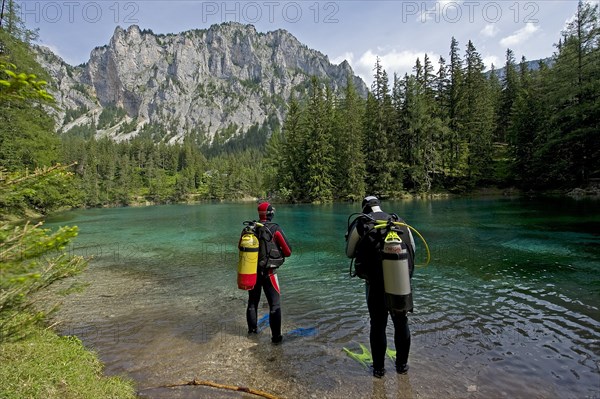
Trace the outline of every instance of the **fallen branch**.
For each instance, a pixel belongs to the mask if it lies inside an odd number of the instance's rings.
[[[168,384],[156,387],[157,388],[169,388],[187,386],[206,386],[221,389],[223,389],[248,393],[268,399],[280,399],[280,398],[269,393],[259,390],[247,387],[235,386],[221,384],[205,380],[196,379],[186,382],[179,383],[173,384]],[[143,390],[154,389],[152,388],[148,388]]]

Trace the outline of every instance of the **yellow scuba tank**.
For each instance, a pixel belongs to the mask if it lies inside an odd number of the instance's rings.
[[[238,272],[237,279],[238,289],[250,290],[255,286],[257,278],[257,270],[259,250],[259,242],[254,233],[254,226],[248,225],[243,231],[238,247],[239,251]]]
[[[392,230],[386,236],[382,250],[382,259],[385,295],[387,306],[389,310],[398,311],[411,311],[413,308],[413,301],[410,281],[409,256],[407,246],[396,232]]]

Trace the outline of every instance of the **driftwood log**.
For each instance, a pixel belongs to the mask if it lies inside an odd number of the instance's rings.
[[[210,381],[204,380],[195,379],[190,381],[172,384],[168,384],[156,387],[157,388],[170,388],[188,386],[206,386],[215,388],[241,392],[248,393],[268,399],[281,399],[276,396],[271,394],[257,389],[246,387],[229,385],[221,384]]]

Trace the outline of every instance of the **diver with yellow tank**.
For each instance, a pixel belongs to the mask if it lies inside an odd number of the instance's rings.
[[[291,255],[292,249],[281,227],[271,221],[275,213],[275,209],[269,202],[262,202],[258,206],[259,221],[245,222],[238,246],[239,251],[238,274],[238,288],[250,291],[246,313],[249,335],[258,333],[257,311],[262,290],[265,294],[269,305],[269,323],[272,335],[271,341],[275,344],[282,342],[281,323],[280,289],[276,271],[282,265],[286,257]]]

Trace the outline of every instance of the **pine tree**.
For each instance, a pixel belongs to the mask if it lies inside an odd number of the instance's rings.
[[[279,183],[278,188],[282,196],[294,202],[303,200],[306,189],[305,185],[306,167],[306,152],[299,149],[305,148],[306,142],[306,138],[304,128],[304,115],[299,103],[293,96],[289,102],[287,115],[283,127],[283,137],[285,144],[282,163],[278,171],[278,179]]]
[[[600,92],[600,26],[598,14],[598,5],[580,1],[573,21],[568,24],[555,56],[555,63],[549,74],[548,89],[548,100],[552,105],[551,125],[546,138],[539,141],[541,146],[536,155],[536,163],[538,170],[538,184],[557,187],[586,184],[590,177],[599,175],[600,153],[599,125],[600,115],[600,102],[597,97]]]
[[[409,172],[409,184],[418,192],[427,192],[431,190],[435,176],[439,174],[440,160],[440,138],[445,135],[447,129],[439,115],[435,94],[435,80],[432,72],[433,68],[428,57],[425,57],[423,66],[418,58],[414,69],[415,75],[405,78],[405,92],[403,111],[404,121],[402,125],[411,147],[411,152]]]
[[[542,79],[547,72],[542,62],[538,71],[532,71],[528,69],[524,57],[520,65],[520,84],[518,93],[512,108],[510,128],[508,132],[511,139],[510,148],[513,161],[511,174],[519,187],[526,189],[535,186],[534,157],[534,151],[536,147],[536,136],[544,136],[543,132],[547,129],[547,122],[549,118],[548,111],[544,104],[543,97],[544,84]]]
[[[409,172],[414,162],[414,144],[411,136],[408,131],[406,118],[407,108],[407,89],[409,77],[406,73],[402,79],[395,73],[392,88],[392,103],[393,109],[391,145],[395,150],[396,159],[395,160],[395,173],[394,177],[401,185],[398,189],[405,189],[411,182],[409,176]]]
[[[494,110],[491,100],[489,84],[483,73],[485,67],[480,55],[471,41],[469,41],[467,47],[465,58],[464,77],[466,111],[462,123],[463,129],[462,138],[467,144],[467,171],[470,185],[473,186],[483,179],[490,179],[492,175],[492,137],[495,126],[494,121]]]
[[[511,112],[518,93],[520,85],[514,53],[511,49],[506,50],[506,59],[504,76],[502,80],[502,88],[499,105],[497,127],[495,135],[495,140],[498,142],[505,143],[511,140],[506,133],[510,131]]]
[[[0,28],[10,36],[28,45],[39,37],[38,30],[31,30],[26,27],[24,21],[20,18],[21,13],[20,4],[12,0],[3,0],[2,2],[3,10],[2,8],[3,13],[2,18],[0,21]]]
[[[97,140],[97,159],[96,172],[100,185],[99,189],[100,199],[99,199],[102,204],[111,204],[114,199],[114,189],[115,191],[114,181],[116,170],[116,144],[109,138],[105,137]]]
[[[423,64],[423,78],[421,84],[423,88],[424,93],[428,100],[432,102],[435,100],[437,87],[436,84],[437,83],[435,74],[433,72],[434,68],[429,56],[425,53]],[[431,104],[431,108],[435,108],[435,104]]]
[[[334,163],[332,142],[333,138],[332,129],[332,115],[333,107],[331,95],[325,95],[315,76],[311,80],[311,89],[309,101],[306,113],[306,152],[307,156],[306,163],[306,187],[305,200],[314,203],[331,202],[333,198],[333,186],[332,171]]]
[[[114,183],[115,185],[113,197],[114,202],[119,205],[126,205],[130,204],[130,195],[135,192],[136,188],[134,185],[134,172],[126,152],[124,151],[125,147],[121,147],[121,151],[118,155],[115,165],[115,170]]]
[[[367,96],[364,126],[364,145],[366,173],[366,192],[384,197],[395,195],[398,190],[400,182],[394,179],[397,157],[393,156],[399,151],[391,146],[393,133],[391,127],[393,123],[393,109],[387,73],[383,69],[379,59],[377,59],[371,93]]]
[[[448,74],[448,69],[446,63],[446,61],[441,55],[438,61],[438,71],[435,77],[435,96],[437,104],[436,108],[439,112],[439,116],[443,119],[447,121],[449,112],[449,107],[448,88],[450,84]]]
[[[53,99],[46,91],[48,75],[38,63],[29,43],[31,37],[20,18],[17,4],[11,0],[7,4],[0,36],[0,167],[12,171],[48,166],[57,162],[59,157],[59,141],[53,130],[54,121],[41,104],[51,105]]]
[[[265,148],[264,161],[264,174],[265,188],[268,193],[265,197],[271,197],[275,194],[280,197],[281,194],[279,184],[279,177],[285,165],[285,154],[284,152],[286,144],[282,133],[280,129],[276,128],[272,133],[268,140]]]
[[[450,144],[452,133],[450,126],[450,98],[449,91],[450,83],[448,67],[444,58],[440,56],[438,63],[438,71],[435,78],[435,88],[436,116],[440,119],[443,129],[439,134],[438,151],[439,149],[439,167],[441,174],[440,179],[449,174],[451,159],[451,148]],[[440,182],[441,185],[446,182]]]
[[[493,111],[493,119],[496,124],[495,133],[493,137],[493,153],[494,171],[493,171],[495,183],[502,184],[504,183],[509,184],[508,180],[512,163],[509,151],[508,143],[497,141],[498,124],[500,117],[500,108],[502,92],[502,84],[501,80],[494,64],[492,64],[488,76],[489,100]],[[508,125],[512,127],[512,117]],[[509,136],[513,132],[508,132]]]
[[[98,153],[96,140],[93,136],[86,144],[86,148],[84,160],[84,165],[82,168],[82,187],[85,194],[85,205],[94,207],[102,205],[100,195],[100,183],[97,171],[98,167],[98,162],[97,155]]]
[[[466,156],[466,146],[461,138],[461,133],[464,129],[462,121],[466,112],[464,96],[464,83],[463,62],[459,53],[459,45],[456,39],[452,36],[450,54],[450,63],[448,67],[449,84],[446,96],[448,103],[448,110],[449,126],[450,132],[447,146],[449,157],[445,164],[449,165],[449,175],[461,174],[463,161]]]
[[[338,199],[358,201],[365,196],[365,156],[362,151],[363,145],[363,135],[362,124],[364,109],[363,101],[359,97],[352,80],[348,78],[343,97],[340,101],[337,109],[334,136],[334,151],[335,155],[334,180]]]

